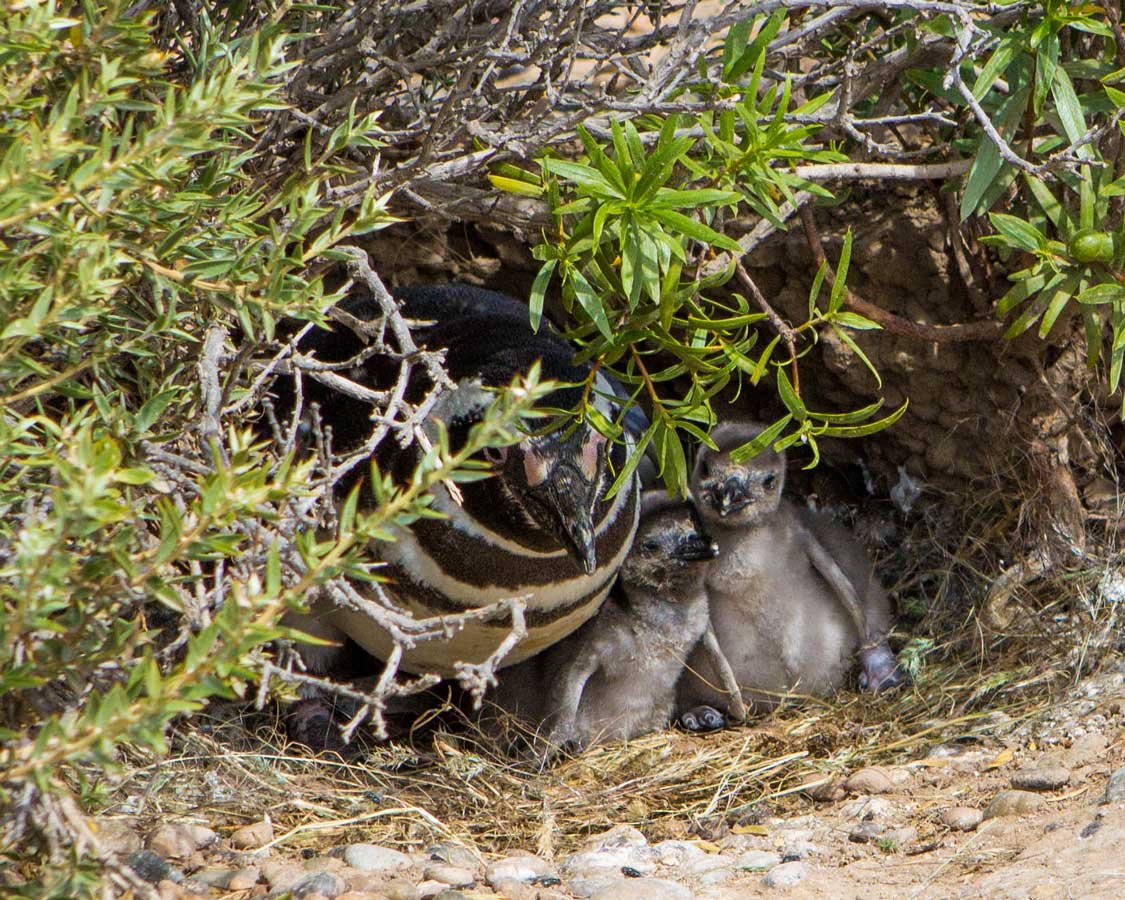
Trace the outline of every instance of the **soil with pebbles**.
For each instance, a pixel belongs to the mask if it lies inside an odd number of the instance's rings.
[[[530,852],[495,855],[486,848],[444,844],[406,848],[366,843],[361,828],[331,832],[338,839],[315,852],[268,845],[276,837],[268,820],[229,831],[200,822],[165,822],[144,832],[124,819],[99,819],[97,833],[167,900],[290,896],[307,900],[460,900],[466,898],[521,900],[675,900],[767,897],[902,900],[906,898],[1125,898],[1125,669],[1083,683],[1047,713],[1017,727],[993,744],[952,742],[932,745],[922,757],[901,764],[858,769],[840,780],[810,787],[800,813],[720,829],[692,840],[650,842],[642,831],[624,824],[591,838],[575,852],[547,859]]]

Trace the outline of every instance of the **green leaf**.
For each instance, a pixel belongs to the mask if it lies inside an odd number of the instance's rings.
[[[834,313],[842,307],[847,295],[846,280],[849,266],[852,247],[852,232],[850,226],[846,231],[836,269],[835,279],[831,288],[829,304],[829,312]]]
[[[736,241],[687,216],[669,209],[651,209],[650,214],[661,222],[673,228],[678,232],[700,242],[733,252],[741,252],[741,247]]]
[[[823,433],[828,436],[850,438],[863,437],[885,429],[897,422],[907,410],[909,401],[905,401],[898,409],[882,419],[866,424],[855,426],[828,426]]]
[[[842,311],[832,315],[831,320],[837,324],[855,330],[880,330],[883,326],[874,321],[863,316],[852,312]]]
[[[530,184],[528,182],[489,173],[488,178],[494,188],[508,193],[540,199],[544,197],[544,189],[542,185]]]
[[[994,228],[1012,244],[1030,252],[1035,252],[1045,245],[1047,238],[1028,222],[1015,216],[1001,213],[989,213],[989,217]]]
[[[780,398],[793,417],[800,422],[804,422],[808,415],[807,410],[803,402],[794,389],[783,367],[779,366],[776,370],[776,379]]]
[[[733,462],[741,464],[757,455],[777,438],[789,423],[793,420],[793,416],[789,414],[784,416],[767,427],[750,441],[731,451],[731,458]]]
[[[540,326],[545,304],[545,296],[548,285],[555,270],[557,263],[557,259],[551,259],[544,263],[537,274],[532,285],[529,298],[529,320],[533,331],[537,332]]]
[[[975,212],[982,199],[1006,165],[1001,158],[999,150],[986,134],[982,134],[977,148],[975,160],[968,174],[960,206],[960,213],[962,222]],[[1002,104],[993,120],[996,127],[1002,135],[1014,127],[1022,115],[1028,95],[1028,88],[1024,86],[1016,91]]]
[[[1059,316],[1073,298],[1081,280],[1081,273],[1072,273],[1065,279],[1055,291],[1048,303],[1047,308],[1043,316],[1038,332],[1040,337],[1046,339]]]
[[[155,478],[155,473],[146,468],[140,467],[115,470],[113,477],[115,481],[126,484],[135,485],[147,484]]]
[[[571,181],[596,196],[608,199],[624,199],[624,194],[612,185],[601,172],[587,165],[560,160],[550,159],[540,160],[540,165],[549,172]]]
[[[598,330],[607,341],[613,341],[613,335],[606,312],[601,300],[583,274],[575,268],[568,269],[567,281],[580,305]]]
[[[881,377],[878,371],[852,337],[844,330],[838,327],[833,323],[831,326],[834,334],[849,347],[852,351],[872,374],[876,382],[877,387],[881,388],[882,384]]]
[[[657,423],[654,422],[644,433],[637,442],[636,446],[629,455],[624,465],[610,486],[606,494],[606,499],[612,499],[630,479],[643,459],[657,429]]]
[[[1052,95],[1055,100],[1059,116],[1065,133],[1072,146],[1086,134],[1087,128],[1081,105],[1069,77],[1062,66],[1055,68],[1055,75],[1052,85]],[[1079,155],[1088,156],[1091,148],[1087,145],[1079,149]]]
[[[144,403],[133,420],[133,427],[136,433],[145,434],[179,393],[179,389],[173,388],[160,392]]]
[[[1089,305],[1112,303],[1125,303],[1125,287],[1116,283],[1102,283],[1083,290],[1077,297],[1078,303]]]

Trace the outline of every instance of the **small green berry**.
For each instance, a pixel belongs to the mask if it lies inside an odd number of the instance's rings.
[[[1113,261],[1114,253],[1114,244],[1112,236],[1104,232],[1088,229],[1083,229],[1072,236],[1068,245],[1068,252],[1077,261],[1081,263],[1101,263],[1108,264]]]

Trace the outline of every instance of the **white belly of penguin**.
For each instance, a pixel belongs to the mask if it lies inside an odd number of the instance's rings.
[[[514,598],[524,598],[526,612],[547,613],[572,606],[587,597],[584,602],[549,622],[527,625],[527,635],[501,660],[502,667],[520,662],[569,635],[597,612],[631,546],[640,504],[632,503],[633,519],[628,537],[612,557],[602,561],[594,573],[545,584],[536,584],[535,569],[537,561],[566,556],[565,550],[546,552],[528,550],[484,529],[451,500],[443,487],[435,489],[435,506],[450,517],[450,526],[487,539],[491,544],[526,559],[529,589],[474,585],[459,581],[426,553],[408,529],[397,530],[396,540],[378,545],[378,556],[407,572],[416,581],[455,600],[467,610]],[[509,619],[502,613],[491,623],[473,622],[451,625],[446,635],[405,647],[400,668],[413,673],[433,672],[448,677],[456,674],[455,662],[481,663],[494,653],[509,633]],[[390,633],[369,617],[353,610],[337,608],[320,615],[320,619],[338,628],[375,657],[386,659],[395,645]],[[402,611],[417,619],[433,618],[442,614],[404,596],[396,595],[393,584],[385,584],[384,592]],[[622,490],[598,529],[609,528],[630,507],[630,490]]]

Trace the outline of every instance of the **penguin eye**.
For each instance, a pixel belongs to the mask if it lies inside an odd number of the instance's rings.
[[[485,447],[483,451],[483,455],[486,461],[495,464],[502,464],[506,461],[508,454],[508,447]]]
[[[763,484],[766,489],[772,489],[777,480],[775,474],[768,474],[763,480]]]
[[[646,551],[653,552],[659,550],[660,548],[659,542],[652,538],[642,541],[641,548]]]

